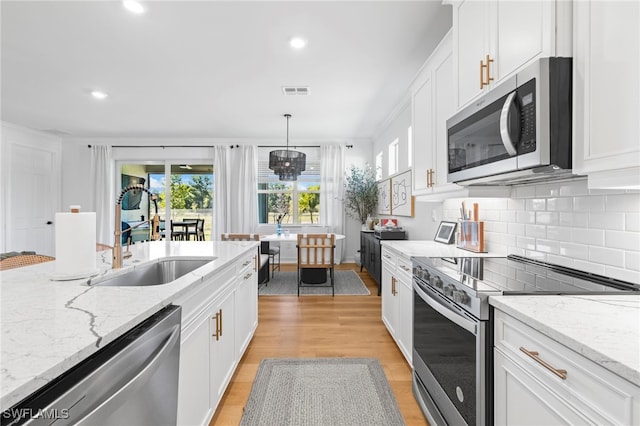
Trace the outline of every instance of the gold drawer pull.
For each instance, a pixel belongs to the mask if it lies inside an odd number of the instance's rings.
[[[530,351],[524,348],[525,347],[520,347],[520,351],[521,351],[530,357],[535,361],[565,381],[567,378],[567,371],[563,369],[557,369],[555,368],[539,357],[539,353],[535,351]]]

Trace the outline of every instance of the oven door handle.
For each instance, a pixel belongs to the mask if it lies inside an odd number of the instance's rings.
[[[516,93],[514,90],[507,98],[502,108],[500,116],[500,128],[501,140],[507,153],[512,157],[517,155],[517,151],[513,141],[511,137],[511,130],[509,123],[510,114],[514,113],[512,106]]]
[[[456,324],[462,328],[475,335],[476,335],[477,331],[476,323],[473,322],[461,316],[445,306],[438,302],[434,300],[426,293],[420,288],[414,285],[414,289],[423,300],[431,307],[439,313]]]

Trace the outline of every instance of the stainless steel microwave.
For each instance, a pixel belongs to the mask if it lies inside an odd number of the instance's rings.
[[[500,84],[485,95],[447,120],[448,164],[448,181],[464,185],[479,184],[512,184],[560,177],[571,174],[572,118],[572,93],[571,88],[572,58],[553,57],[540,59]]]

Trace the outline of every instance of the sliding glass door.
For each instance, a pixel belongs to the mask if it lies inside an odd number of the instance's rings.
[[[129,162],[119,161],[117,181],[119,190],[133,184],[141,184],[157,196],[157,210],[160,220],[160,234],[163,239],[211,240],[211,234],[213,218],[213,164],[194,164],[190,163],[176,164],[170,161],[158,162]],[[130,238],[132,242],[151,240],[151,229],[149,225],[156,212],[155,203],[149,203],[149,198],[145,192],[133,190],[125,194],[122,201],[122,228],[130,230],[123,238]],[[173,225],[188,222],[192,224],[177,231]]]

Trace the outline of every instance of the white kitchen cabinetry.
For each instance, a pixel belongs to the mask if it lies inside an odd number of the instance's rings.
[[[410,260],[397,252],[383,246],[382,251],[382,320],[409,364],[412,367],[413,329],[413,293]]]
[[[178,401],[178,425],[199,425],[208,424],[240,360],[250,341],[257,326],[257,273],[254,269],[257,251],[251,248],[235,263],[215,273],[193,291],[173,302],[183,308]]]
[[[576,174],[587,174],[589,188],[623,188],[640,189],[640,82],[640,4],[636,1],[584,1],[574,2],[574,65],[573,84],[574,102],[573,169]]]
[[[523,1],[499,0],[490,0],[484,1],[467,0],[452,2],[453,6],[454,93],[456,110],[462,108],[483,92],[489,90],[501,81],[532,61],[540,57],[571,55],[571,10],[572,2],[563,0],[554,1],[544,0]]]
[[[607,425],[612,424],[640,424],[640,388],[595,363],[504,312],[495,310],[494,382],[495,425],[515,425],[534,424],[557,425],[580,424]]]
[[[413,150],[412,157],[413,161],[412,170],[413,194],[418,195],[441,191],[450,191],[461,188],[456,185],[447,183],[447,136],[446,121],[453,113],[453,87],[452,72],[453,62],[451,32],[449,32],[423,66],[418,76],[411,87],[412,111]]]

